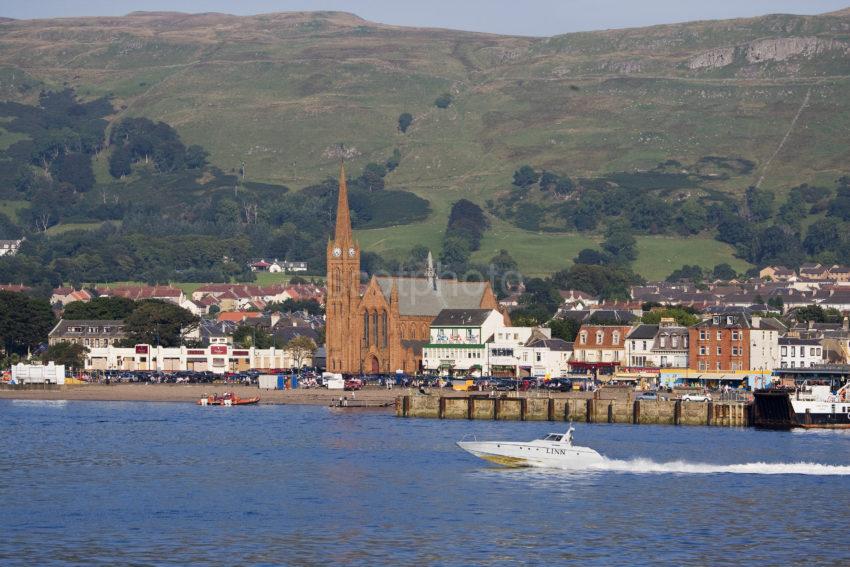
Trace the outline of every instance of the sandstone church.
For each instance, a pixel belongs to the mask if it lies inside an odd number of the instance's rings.
[[[423,345],[428,343],[430,322],[444,309],[498,309],[498,302],[489,282],[465,282],[437,278],[430,255],[425,278],[389,277],[373,277],[361,294],[360,248],[352,233],[344,167],[341,165],[335,233],[327,245],[326,352],[327,371],[347,373],[395,373],[398,369],[411,374],[420,370]]]

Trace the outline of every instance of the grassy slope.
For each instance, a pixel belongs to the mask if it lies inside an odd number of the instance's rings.
[[[227,171],[245,159],[249,178],[301,186],[335,174],[336,158],[328,151],[342,141],[354,152],[349,167],[354,172],[369,161],[382,161],[397,146],[403,153],[401,166],[387,178],[390,186],[409,189],[432,202],[433,213],[425,223],[358,232],[365,250],[401,255],[417,242],[438,250],[450,203],[462,196],[482,203],[504,188],[517,165],[527,163],[577,177],[650,166],[669,157],[689,164],[706,155],[741,156],[763,165],[775,149],[809,88],[813,100],[768,173],[764,186],[781,194],[800,182],[835,179],[847,165],[850,147],[836,142],[850,126],[850,62],[834,52],[751,65],[741,57],[723,69],[690,70],[685,63],[693,57],[715,47],[742,46],[757,38],[820,37],[844,41],[850,16],[773,17],[729,22],[703,22],[651,28],[565,35],[543,40],[376,25],[346,14],[318,13],[248,17],[140,15],[118,18],[11,22],[0,25],[0,70],[23,69],[31,80],[54,86],[66,81],[90,97],[113,92],[122,115],[145,115],[174,124],[188,143],[200,143],[210,149],[213,162]],[[506,247],[528,272],[541,273],[560,268],[591,239],[583,236],[527,233],[497,221],[475,260],[486,260],[496,248]],[[638,270],[647,275],[664,275],[682,262],[735,263],[727,246],[703,239],[642,238]],[[761,173],[716,184],[718,189],[739,193]],[[407,135],[396,132],[396,116],[406,110],[417,118]],[[454,92],[457,101],[447,110],[434,109],[433,98],[445,91]],[[95,167],[99,180],[106,178],[103,166]],[[19,98],[32,101],[32,89]]]

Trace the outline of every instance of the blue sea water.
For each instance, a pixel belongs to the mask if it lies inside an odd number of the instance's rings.
[[[850,517],[850,433],[833,431],[773,432],[742,429],[577,424],[576,444],[592,446],[611,459],[611,470],[576,473],[530,469],[500,469],[460,451],[453,443],[469,432],[481,438],[529,440],[564,424],[400,419],[383,412],[292,406],[212,408],[166,403],[44,402],[0,400],[0,565],[340,564],[495,565],[516,563],[602,565],[729,565],[850,564],[847,524]]]

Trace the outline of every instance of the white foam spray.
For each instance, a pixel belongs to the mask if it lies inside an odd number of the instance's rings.
[[[675,461],[660,463],[648,459],[640,458],[628,460],[621,460],[605,458],[602,462],[588,467],[583,470],[647,474],[748,474],[771,475],[803,475],[836,476],[850,475],[850,466],[821,464],[808,462],[786,463],[777,463],[757,462],[737,464],[712,464],[681,461]]]

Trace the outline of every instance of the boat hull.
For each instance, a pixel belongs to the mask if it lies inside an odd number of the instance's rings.
[[[599,453],[591,448],[567,445],[547,445],[534,443],[494,442],[457,442],[458,446],[473,455],[489,462],[507,467],[544,467],[566,469],[583,469],[592,467],[601,463],[605,460]]]
[[[850,402],[835,402],[801,401],[792,398],[789,392],[783,391],[756,391],[754,395],[754,425],[761,428],[787,430],[795,428],[816,429],[850,429]]]

